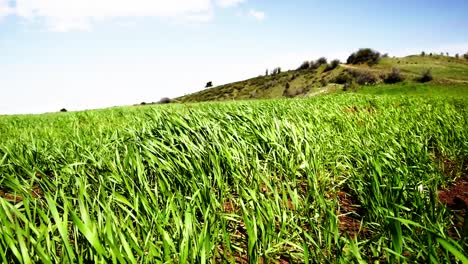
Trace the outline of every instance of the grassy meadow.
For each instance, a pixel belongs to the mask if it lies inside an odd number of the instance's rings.
[[[404,97],[400,96],[340,93],[304,99],[280,99],[221,103],[179,104],[118,108],[92,111],[0,117],[0,253],[0,261],[4,263],[297,263],[444,263],[453,262],[466,263],[467,237],[452,211],[438,199],[438,191],[466,174],[468,151],[468,101],[466,97],[428,96]]]

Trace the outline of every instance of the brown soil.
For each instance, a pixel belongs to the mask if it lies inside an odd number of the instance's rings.
[[[459,232],[463,229],[463,225],[468,215],[468,158],[463,158],[457,161],[442,158],[440,154],[437,151],[435,154],[439,161],[443,174],[449,179],[456,179],[449,187],[439,190],[438,195],[438,199],[450,209],[452,218],[453,225],[448,230],[448,235],[454,239],[459,239]]]
[[[457,230],[460,232],[463,228],[463,222],[468,220],[464,219],[468,216],[468,179],[459,178],[452,186],[443,190],[439,191],[438,195],[440,201],[444,204],[451,210],[452,216],[452,220],[455,225],[448,229],[448,234],[451,238],[456,239],[460,238],[458,234]]]
[[[346,233],[353,237],[361,233],[366,234],[369,232],[365,229],[361,229],[361,222],[363,213],[363,209],[359,206],[359,202],[353,197],[345,192],[341,191],[337,193],[337,197],[340,205],[340,209],[338,213],[340,216],[338,217],[339,221],[339,231],[341,235],[346,234]]]
[[[17,194],[11,193],[7,192],[9,191],[1,190],[0,188],[0,197],[10,201],[14,203],[19,203],[23,201],[23,197]],[[38,184],[34,184],[30,192],[31,197],[38,199],[42,198],[43,196],[43,192],[39,185]]]
[[[447,205],[450,209],[455,210],[462,210],[467,208],[468,204],[468,179],[464,178],[458,178],[453,185],[443,190],[439,191],[438,195],[441,202]]]

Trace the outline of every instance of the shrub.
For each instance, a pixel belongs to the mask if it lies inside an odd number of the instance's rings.
[[[334,69],[338,67],[340,63],[340,61],[336,59],[334,60],[332,60],[328,65],[327,63],[327,68],[326,66],[325,71],[329,71]]]
[[[59,111],[62,112],[67,112],[67,109],[63,108]]]
[[[404,80],[404,78],[401,74],[399,69],[397,68],[392,68],[392,71],[385,76],[384,81],[387,84],[392,84],[400,82]]]
[[[364,48],[357,51],[357,52],[353,53],[349,56],[347,60],[347,64],[367,64],[370,66],[374,65],[378,63],[381,57],[379,52],[373,50],[368,48]]]
[[[430,69],[426,69],[422,71],[421,76],[418,80],[419,81],[423,83],[425,82],[429,82],[429,81],[433,80],[433,77]]]
[[[459,53],[455,54],[455,58],[458,59],[459,59],[459,54],[457,54]]]
[[[421,54],[421,56],[425,56],[426,55],[424,51],[422,51]]]
[[[161,98],[159,102],[159,104],[168,104],[172,102],[172,100],[170,98],[166,97],[162,98]]]
[[[205,88],[209,88],[213,86],[213,85],[212,81],[209,81],[209,83],[208,81],[205,87]]]
[[[348,91],[350,90],[355,91],[357,90],[357,86],[354,80],[351,81],[346,83],[345,83],[343,87],[343,91]]]
[[[318,61],[313,61],[313,60],[309,62],[309,68],[312,70],[316,70],[319,66],[320,68],[320,63],[319,65]]]
[[[140,105],[146,105],[146,102],[141,102]]]
[[[323,79],[320,80],[320,83],[322,87],[324,87],[328,85],[328,84],[327,80],[323,78]]]
[[[305,70],[309,68],[310,67],[310,63],[308,61],[304,61],[299,67],[297,70]]]
[[[352,77],[348,72],[344,71],[331,80],[332,83],[341,84],[345,84],[352,81],[353,78]]]
[[[367,70],[355,70],[357,71],[352,71],[351,73],[354,77],[356,79],[356,83],[360,85],[371,85],[376,84],[379,80],[379,78],[371,72]]]
[[[463,56],[465,60],[468,60],[468,52],[463,55]]]
[[[327,59],[324,57],[319,58],[316,62],[316,66],[317,64],[318,66],[317,68],[321,66],[322,65],[327,64]]]

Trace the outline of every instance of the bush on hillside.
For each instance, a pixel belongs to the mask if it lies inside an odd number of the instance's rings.
[[[59,111],[62,112],[67,112],[67,109],[63,108]]]
[[[320,66],[317,61],[313,61],[313,60],[309,62],[309,68],[312,70],[316,70],[319,66],[320,68]]]
[[[170,98],[166,97],[162,98],[161,98],[159,102],[159,104],[168,104],[172,102],[172,100]]]
[[[387,84],[392,84],[400,82],[404,80],[404,78],[401,73],[399,69],[397,68],[392,68],[392,71],[385,76],[384,81]]]
[[[297,70],[304,70],[309,69],[310,65],[311,64],[307,61],[304,61],[299,67]]]
[[[433,78],[433,77],[430,69],[427,69],[423,70],[419,79],[417,80],[423,83],[428,82],[434,79]]]
[[[373,50],[368,48],[364,48],[357,51],[357,52],[353,53],[349,56],[347,60],[347,64],[367,64],[370,66],[374,65],[378,63],[381,57],[379,52]]]
[[[378,81],[379,83],[379,78],[371,72],[367,70],[355,70],[350,72],[355,79],[357,84],[362,85],[372,85],[377,83]]]
[[[205,87],[205,88],[209,88],[213,86],[213,85],[212,81],[209,81],[209,83],[208,81]]]
[[[332,60],[328,65],[327,63],[327,68],[326,66],[325,71],[330,71],[338,67],[340,63],[340,61],[336,59],[334,60]]]
[[[341,73],[331,80],[332,83],[341,84],[345,84],[351,82],[352,82],[352,76],[346,71],[341,72]]]
[[[463,56],[465,60],[468,60],[468,52],[463,55]]]
[[[327,60],[325,57],[323,57],[319,58],[316,62],[316,63],[318,66],[317,68],[321,66],[322,65],[327,64],[328,61]]]

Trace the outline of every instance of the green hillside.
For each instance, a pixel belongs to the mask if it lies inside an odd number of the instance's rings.
[[[298,97],[304,97],[333,92],[342,91],[345,85],[337,84],[336,77],[345,72],[353,77],[351,91],[362,91],[366,93],[382,93],[388,88],[390,94],[398,93],[409,94],[419,94],[430,90],[432,94],[454,95],[455,96],[468,94],[468,60],[445,56],[425,56],[413,55],[408,57],[398,58],[382,58],[378,64],[369,67],[367,64],[353,65],[341,64],[333,70],[326,70],[326,64],[314,70],[309,69],[303,70],[292,70],[273,75],[263,76],[210,88],[188,95],[176,98],[175,102],[190,102],[259,99]],[[399,69],[405,80],[401,83],[390,85],[384,84],[382,77],[390,72],[393,68]],[[376,79],[375,85],[368,85],[360,84],[358,79],[361,74],[371,73]],[[422,84],[417,81],[422,71],[430,69],[433,77],[432,81]],[[376,90],[372,91],[375,86]]]

